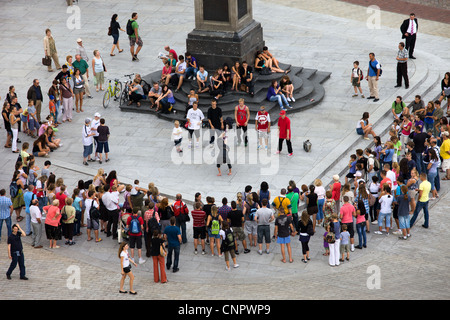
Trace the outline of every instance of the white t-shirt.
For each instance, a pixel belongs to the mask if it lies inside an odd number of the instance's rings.
[[[95,117],[93,121],[92,119],[91,126],[90,125],[91,129],[96,129],[99,127],[100,123],[100,118],[99,120],[95,120]],[[94,136],[98,136],[100,134],[95,130],[95,132],[94,130],[95,134]]]
[[[97,208],[99,207],[97,202],[92,199],[86,199],[85,202],[85,211],[86,219],[90,219],[90,210],[93,202],[94,207]]]
[[[88,135],[91,134],[91,130],[90,126],[88,126],[84,125],[82,130],[83,144],[85,146],[90,146],[93,142],[93,137]]]
[[[172,133],[173,140],[178,140],[182,138],[182,131],[181,127],[175,128],[177,127],[174,127]]]
[[[201,128],[201,122],[204,118],[203,112],[199,109],[195,110],[192,108],[188,111],[187,115],[187,119],[189,119],[189,124],[188,128],[192,130],[197,130]]]
[[[317,195],[318,196],[318,200],[325,199],[326,190],[325,189],[323,186],[320,186],[316,187],[314,191]]]
[[[394,199],[394,197],[393,196],[388,194],[383,196],[379,199],[380,207],[380,213],[392,213],[391,206]]]
[[[386,172],[386,177],[391,180],[392,184],[391,185],[391,189],[392,191],[397,184],[396,181],[396,174],[391,170],[390,170]]]
[[[181,62],[183,63],[179,63],[177,66],[177,72],[179,73],[184,71],[185,69],[186,71],[186,62]]]
[[[30,207],[31,222],[34,223],[38,223],[37,219],[42,219],[42,214],[38,206],[32,205]]]
[[[225,231],[221,229],[219,232],[219,236],[220,236],[222,240],[225,240],[226,235]],[[233,232],[233,230],[230,226],[230,231]]]
[[[129,256],[127,251],[122,251],[120,254],[121,259],[123,256],[123,268],[125,268],[129,266],[130,265]]]

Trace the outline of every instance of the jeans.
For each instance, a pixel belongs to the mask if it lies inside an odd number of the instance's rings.
[[[419,213],[423,208],[424,211],[424,221],[425,219],[424,226],[426,228],[428,228],[429,224],[429,218],[428,205],[429,201],[424,202],[418,201],[413,215],[410,221],[410,225],[411,227],[414,225],[415,221],[416,220]]]
[[[193,76],[195,77],[198,71],[198,69],[193,67],[189,67],[187,68],[186,69],[185,74],[186,78],[190,78],[188,77]]]
[[[177,218],[176,216],[176,226],[180,228],[182,237],[182,244],[187,243],[186,225],[186,222],[182,221],[181,220],[179,215]]]
[[[289,104],[284,95],[279,94],[270,97],[269,101],[273,102],[277,101],[281,109],[283,109],[283,103],[287,106],[289,106]]]
[[[9,218],[4,219],[0,219],[0,238],[1,240],[1,235],[3,223],[4,222],[6,223],[7,231],[8,238],[10,236],[12,232],[11,223],[11,216],[7,217]]]
[[[172,263],[172,253],[174,253],[174,255],[173,270],[178,269],[179,258],[180,250],[180,246],[170,246],[169,244],[168,249],[168,251],[166,265],[167,269],[169,269],[171,267]]]
[[[26,277],[25,276],[25,270],[24,257],[23,252],[19,251],[13,251],[15,252],[11,252],[12,261],[8,270],[6,273],[9,277],[10,276],[15,268],[16,268],[17,264],[19,264],[20,272],[20,278]]]
[[[359,243],[358,245],[359,247],[366,246],[366,223],[364,220],[364,222],[357,224],[356,227],[358,235]]]
[[[28,236],[31,232],[31,216],[29,212],[25,212],[26,216],[25,218],[26,222],[26,226],[25,231]]]
[[[323,207],[325,200],[326,199],[319,199],[318,202],[318,212],[316,218],[318,220],[322,220],[324,217]]]
[[[438,173],[436,171],[436,176],[434,180],[434,184],[437,192],[441,191],[440,190],[440,178]]]
[[[422,153],[415,153],[416,155],[416,162],[417,170],[419,174],[423,172],[427,173],[426,172],[426,169],[424,164],[423,162],[423,158]]]
[[[431,190],[436,190],[436,184],[435,186],[436,176],[438,175],[437,171],[435,172],[429,172],[427,176],[427,178],[431,185]]]
[[[385,226],[386,228],[390,228],[391,227],[390,223],[391,213],[384,213],[380,212],[378,218],[378,226],[381,227],[383,226],[383,220],[385,220]]]

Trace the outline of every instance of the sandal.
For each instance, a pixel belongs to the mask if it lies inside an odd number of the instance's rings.
[[[110,54],[110,56],[115,56],[115,54]]]
[[[24,217],[20,216],[18,217],[17,217],[16,221],[19,222],[21,222],[22,221]]]
[[[101,242],[102,240],[100,237],[97,241],[96,239],[96,242]]]

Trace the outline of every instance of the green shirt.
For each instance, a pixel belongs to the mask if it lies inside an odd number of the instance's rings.
[[[74,68],[78,68],[80,71],[80,72],[82,75],[86,73],[86,72],[89,67],[88,63],[85,60],[81,59],[80,60],[80,61],[75,60],[72,64]]]
[[[291,210],[293,214],[296,213],[298,213],[298,206],[299,198],[299,194],[295,192],[291,192],[287,194],[286,197],[287,198],[290,200],[291,204]]]
[[[131,25],[131,26],[133,30],[134,31],[134,30],[139,28],[137,21],[135,20],[129,19],[133,21]],[[135,32],[134,34],[133,32],[133,34],[128,37],[135,38],[136,38]]]
[[[397,113],[397,115],[403,112],[403,110],[406,106],[404,102],[403,101],[399,104],[398,104],[394,101],[392,105],[392,110],[393,108],[396,115]]]

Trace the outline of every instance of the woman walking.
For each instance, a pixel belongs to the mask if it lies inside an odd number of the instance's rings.
[[[120,287],[119,292],[122,293],[126,293],[128,292],[123,290],[124,284],[125,279],[127,275],[130,279],[130,294],[134,294],[133,295],[137,294],[137,292],[133,290],[133,286],[134,276],[131,270],[131,266],[130,262],[134,264],[137,268],[137,264],[134,261],[129,259],[128,249],[129,247],[127,242],[122,242],[119,247],[118,257],[120,258],[121,262],[121,273],[122,277],[120,281]]]
[[[113,38],[113,43],[111,51],[110,56],[115,56],[114,51],[115,48],[117,47],[119,53],[123,52],[123,49],[120,49],[119,44],[119,30],[123,32],[126,31],[121,28],[119,22],[116,20],[118,20],[118,16],[117,14],[113,14],[110,24],[110,33]]]

